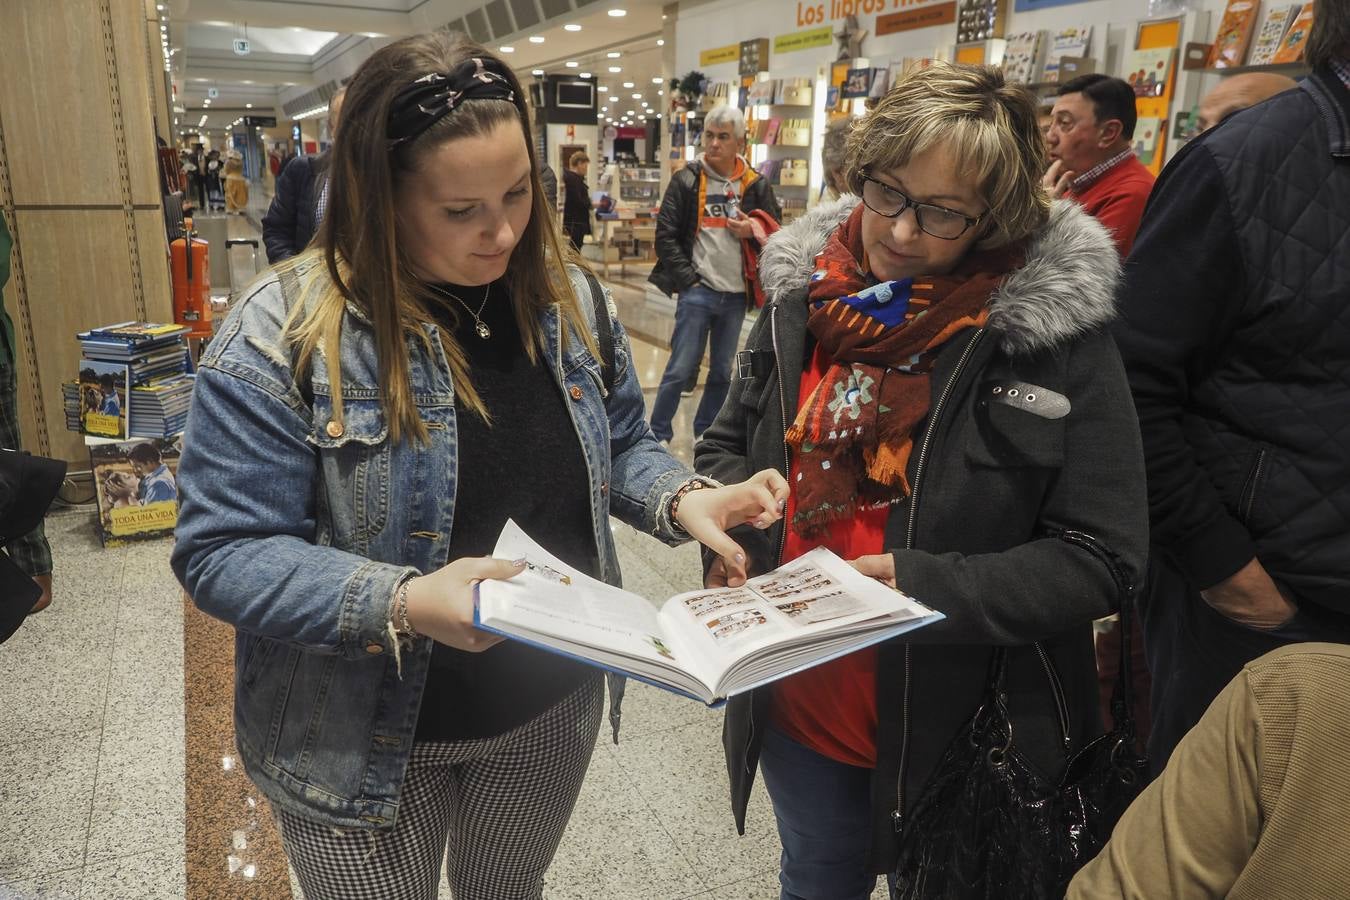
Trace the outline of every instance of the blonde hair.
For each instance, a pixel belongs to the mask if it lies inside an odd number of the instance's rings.
[[[1051,201],[1041,182],[1047,157],[1038,124],[1036,98],[1022,86],[1008,83],[998,68],[936,62],[927,68],[914,70],[897,81],[872,111],[862,118],[850,132],[847,143],[848,171],[845,175],[850,189],[861,196],[863,174],[886,172],[906,165],[911,159],[937,146],[956,159],[960,172],[978,185],[977,191],[988,207],[979,247],[992,248],[1025,238],[1043,226],[1048,218]]]
[[[383,47],[366,60],[346,87],[350,102],[334,143],[328,186],[328,211],[308,251],[277,266],[298,268],[317,257],[324,265],[309,270],[301,296],[286,321],[286,337],[296,348],[296,378],[304,378],[316,350],[322,353],[329,368],[334,420],[342,422],[340,344],[346,304],[350,303],[369,318],[374,333],[381,398],[391,440],[409,436],[424,443],[429,435],[413,397],[409,335],[429,354],[434,351],[424,326],[436,321],[431,311],[445,306],[414,274],[403,243],[397,239],[394,193],[398,181],[417,171],[431,152],[457,138],[487,134],[504,122],[520,126],[531,162],[532,216],[510,257],[507,276],[513,311],[531,361],[537,363],[544,336],[539,315],[554,305],[593,354],[597,352],[586,315],[570,286],[566,264],[583,265],[579,256],[562,245],[539,176],[524,90],[506,65],[497,60],[514,93],[515,101],[482,99],[465,102],[411,142],[390,150],[385,132],[394,95],[416,79],[432,72],[446,73],[464,59],[496,56],[459,36],[439,32],[411,37]],[[473,384],[467,358],[450,329],[440,328],[439,335],[458,398],[471,410],[490,422],[486,406]],[[461,313],[448,307],[453,322]]]

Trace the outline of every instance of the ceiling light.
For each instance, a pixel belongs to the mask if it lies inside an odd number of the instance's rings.
[[[514,46],[503,45],[498,48],[501,53],[514,53]]]
[[[605,93],[609,91],[609,87],[602,85],[597,87],[598,92]]]
[[[622,86],[626,89],[633,89],[635,85],[633,82],[624,82]]]
[[[663,79],[658,76],[651,79],[651,83],[658,85],[662,84]]]
[[[593,77],[591,72],[583,72],[578,76],[583,79],[589,79]]]
[[[635,115],[635,111],[633,110],[630,110],[626,111],[625,116],[630,117],[634,116]]]
[[[626,16],[626,10],[619,8],[611,9],[607,13],[610,17],[614,17],[616,18]]]
[[[253,104],[251,103],[247,103],[246,102],[245,107],[249,109],[253,108]]]
[[[615,74],[622,72],[622,67],[618,66],[609,66],[608,69],[609,72]]]
[[[531,74],[537,77],[541,77],[545,75],[545,71],[542,69],[534,69]]]
[[[660,90],[657,92],[658,96],[664,96],[664,90]]]
[[[607,53],[607,58],[614,59],[620,58],[622,54],[618,51],[611,51]]]
[[[635,94],[637,93],[631,95],[632,99],[637,100],[641,100],[643,95],[639,94]]]
[[[656,43],[657,47],[663,47],[665,42],[664,39],[658,39]],[[663,15],[663,19],[665,18]]]
[[[570,60],[565,63],[566,67],[571,68],[577,68],[580,64],[576,61]]]
[[[602,106],[601,108],[601,112],[608,112],[608,106]]]
[[[373,32],[361,32],[362,35],[369,38],[381,38],[387,36],[383,33]]]
[[[583,27],[579,24],[574,23],[570,23],[563,26],[565,31],[574,32],[579,32]]]
[[[545,37],[539,35],[529,36],[529,42],[536,44],[541,44],[545,42]]]
[[[163,9],[165,8],[163,4],[157,4],[156,9],[161,12],[165,10]]]

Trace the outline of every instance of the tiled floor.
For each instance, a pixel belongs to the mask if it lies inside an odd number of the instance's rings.
[[[167,565],[168,540],[109,550],[99,546],[87,508],[55,511],[47,523],[56,561],[54,605],[31,620],[0,650],[0,882],[0,898],[154,899],[187,897],[186,746],[227,736],[185,734],[184,613],[180,590]],[[720,736],[721,713],[641,684],[629,685],[621,741],[616,747],[604,729],[576,811],[547,880],[546,896],[558,900],[661,900],[699,896],[711,900],[770,900],[777,897],[777,844],[771,811],[761,787],[752,799],[745,837],[737,835],[731,817]],[[615,531],[628,587],[654,601],[697,586],[699,567],[696,547],[668,548],[616,522]],[[216,866],[219,888],[194,890],[194,898],[284,897],[284,887],[258,891],[228,862],[237,821],[193,822],[193,831],[219,829],[205,865]],[[631,274],[614,288],[622,319],[646,335],[670,327],[673,304],[642,289],[641,275]],[[635,360],[642,383],[655,387],[666,361],[665,348],[635,339]],[[691,417],[698,395],[683,402],[672,450],[687,462],[692,458]],[[239,252],[236,265],[246,267],[246,253]],[[231,230],[250,230],[242,218]]]

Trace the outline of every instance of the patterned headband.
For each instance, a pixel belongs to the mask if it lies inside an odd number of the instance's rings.
[[[416,80],[396,95],[391,106],[386,134],[390,150],[412,140],[424,132],[466,100],[481,99],[503,99],[515,103],[515,94],[496,60],[471,58],[458,65],[447,74],[431,73]]]

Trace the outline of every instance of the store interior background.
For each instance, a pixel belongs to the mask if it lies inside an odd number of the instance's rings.
[[[800,149],[750,148],[753,161],[802,158],[807,182],[774,187],[795,213],[818,201],[823,174],[818,154],[848,13],[855,13],[861,51],[844,70],[929,58],[998,57],[999,40],[957,47],[955,18],[969,0],[712,0],[672,3],[618,0],[366,0],[336,5],[287,0],[9,0],[0,29],[0,206],[16,242],[4,301],[15,322],[21,428],[29,450],[69,461],[73,476],[63,499],[88,497],[89,453],[81,435],[65,430],[62,387],[79,365],[78,330],[124,320],[172,320],[168,242],[175,201],[160,190],[156,138],[175,148],[240,149],[251,181],[249,207],[217,229],[229,238],[256,238],[272,191],[268,152],[315,154],[328,146],[327,101],[375,49],[406,35],[443,28],[465,31],[509,60],[526,84],[587,81],[595,86],[593,107],[557,109],[544,89],[536,142],[559,174],[572,147],[589,151],[592,192],[607,191],[619,204],[618,218],[601,223],[585,252],[613,285],[650,400],[664,364],[675,303],[643,283],[651,261],[652,213],[674,169],[693,156],[687,110],[674,109],[671,83],[696,70],[730,96],[754,81],[801,79],[810,100],[780,115],[809,120],[809,135]],[[239,772],[219,771],[228,751],[228,631],[191,618],[166,567],[167,540],[117,551],[100,549],[86,513],[72,506],[50,528],[58,539],[58,602],[0,653],[0,767],[40,773],[38,782],[0,787],[0,807],[18,827],[0,842],[0,896],[176,896],[184,883],[191,896],[245,896],[242,869],[225,871],[233,830],[199,804],[246,796]],[[751,834],[737,838],[726,804],[716,714],[639,686],[629,697],[628,748],[602,748],[549,896],[758,898],[772,896],[775,844],[765,799],[759,794]],[[1170,126],[1224,75],[1184,65],[1187,45],[1213,42],[1226,1],[1004,0],[1003,34],[1091,25],[1089,57],[1096,71],[1123,76],[1146,23],[1179,17],[1171,97],[1159,110],[1165,126],[1159,165],[1182,145]],[[698,565],[690,549],[657,557],[646,539],[624,531],[620,541],[631,588],[657,599],[690,586]],[[144,731],[118,731],[118,715],[166,709],[179,723],[158,735],[178,749],[162,759]],[[236,298],[255,272],[246,248],[213,248],[228,272],[216,286],[223,299]],[[116,861],[174,845],[162,883],[118,876]],[[144,651],[150,643],[119,649],[124,621],[151,621],[180,646]],[[95,774],[136,770],[140,789],[105,787],[67,770],[83,752]],[[742,42],[764,41],[760,73],[741,74]],[[209,698],[191,694],[194,664],[218,682]],[[61,746],[68,736],[90,734],[98,722],[93,751]],[[193,780],[192,759],[214,761],[215,780]],[[280,896],[278,886],[257,869],[255,896]],[[218,729],[201,747],[192,744],[197,727]],[[688,460],[693,446],[686,433],[672,448]],[[616,167],[599,164],[618,153],[636,157]],[[935,20],[940,24],[882,33],[893,27]],[[80,698],[69,713],[62,691]],[[136,768],[153,757],[155,773]]]

